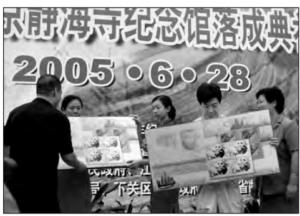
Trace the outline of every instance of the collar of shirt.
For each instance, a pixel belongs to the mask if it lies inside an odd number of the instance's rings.
[[[32,101],[36,103],[41,103],[48,106],[53,107],[53,106],[50,102],[45,99],[41,98],[37,98]]]
[[[278,127],[281,123],[283,119],[283,115],[281,114],[279,115],[278,115],[274,121],[272,123],[272,128],[274,129]]]

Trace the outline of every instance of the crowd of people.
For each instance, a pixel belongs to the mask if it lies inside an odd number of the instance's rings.
[[[60,112],[57,107],[60,103],[62,94],[60,81],[57,77],[50,75],[44,75],[39,78],[36,86],[37,98],[31,102],[15,108],[10,114],[4,128],[4,144],[7,151],[4,158],[5,184],[15,200],[20,212],[25,213],[60,213],[57,185],[59,154],[65,163],[74,168],[80,173],[86,173],[87,169],[86,165],[79,161],[73,151],[70,124],[68,117],[79,117],[84,105],[81,99],[74,95],[68,95],[62,100]],[[299,212],[298,171],[299,173],[298,160],[299,132],[297,124],[283,115],[285,100],[282,92],[278,87],[263,88],[256,94],[257,108],[269,110],[274,137],[269,144],[276,148],[280,169],[280,173],[256,178],[252,191],[255,198],[260,200],[260,213],[294,213]],[[195,205],[197,213],[244,213],[243,201],[239,189],[238,181],[227,181],[225,182],[201,185],[197,197]],[[204,121],[209,119],[222,117],[221,112],[222,95],[219,85],[212,83],[202,83],[197,90],[196,95],[201,112],[195,121]],[[168,95],[159,95],[152,100],[151,104],[154,119],[159,127],[178,124],[176,109]],[[179,213],[179,189],[157,192],[152,189],[150,202],[151,208],[151,213]],[[134,169],[150,163],[147,159],[130,162],[129,168]],[[41,200],[40,192],[42,187],[44,196]]]

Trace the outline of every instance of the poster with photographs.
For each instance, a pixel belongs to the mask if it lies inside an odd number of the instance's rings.
[[[125,166],[127,161],[134,160],[138,160],[142,158],[138,137],[136,124],[132,117],[73,117],[68,119],[70,120],[72,141],[73,149],[79,160],[85,163],[89,168],[112,167]],[[59,169],[69,169],[70,167],[66,165],[60,158]]]
[[[259,111],[239,115],[208,120],[154,129],[145,132],[148,149],[154,191],[166,190],[183,187],[206,184],[223,181],[279,173],[279,168],[276,150],[273,146],[268,145],[273,136],[270,117],[268,111]]]
[[[87,143],[85,143],[84,147],[84,151],[87,162],[89,165],[96,166],[100,163],[105,163],[124,162],[124,160],[121,148],[119,137],[115,136],[111,136],[106,137],[94,137]]]
[[[233,176],[238,175],[253,173],[254,172],[249,140],[240,140],[236,141],[219,144],[213,146],[208,148],[206,152],[206,156],[210,178],[213,179]]]

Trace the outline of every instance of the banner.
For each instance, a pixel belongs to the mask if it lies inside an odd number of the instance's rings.
[[[280,173],[276,149],[268,144],[273,136],[270,117],[268,111],[260,111],[245,114],[202,121],[150,130],[146,130],[146,138],[148,146],[149,155],[154,191],[166,190],[188,186],[200,185],[218,182],[277,173]]]
[[[176,110],[176,118],[183,124],[201,124],[192,122],[203,115],[196,97],[197,88],[205,82],[218,84],[222,91],[222,102],[220,106],[220,115],[231,116],[257,111],[256,94],[262,88],[276,86],[282,90],[285,98],[285,106],[284,115],[299,123],[299,8],[293,8],[115,8],[49,8],[33,8],[4,8],[3,17],[4,55],[4,126],[10,113],[14,108],[31,101],[36,97],[36,82],[42,74],[54,74],[61,80],[63,96],[75,95],[81,98],[83,105],[81,117],[74,121],[70,119],[75,128],[73,143],[76,154],[88,165],[93,197],[98,193],[104,193],[100,204],[91,211],[102,213],[129,212],[128,208],[132,203],[132,213],[149,213],[151,177],[150,167],[146,166],[134,171],[127,168],[127,162],[138,156],[136,133],[130,146],[137,146],[130,154],[121,136],[112,132],[94,139],[95,128],[84,130],[86,119],[126,118],[125,122],[133,122],[128,116],[137,116],[142,125],[140,146],[142,157],[147,158],[149,146],[146,146],[145,131],[156,127],[151,105],[153,98],[159,95],[166,95],[170,97]],[[193,202],[198,191],[198,184],[180,187],[180,210],[185,213],[194,212]],[[240,181],[241,193],[249,193],[252,186],[251,181],[244,179]],[[89,134],[87,144],[80,147],[75,143],[82,138],[75,136],[85,131]],[[260,154],[255,152],[251,157],[254,168]],[[113,148],[117,151],[109,157],[99,151],[109,151]],[[59,169],[69,169],[61,160]],[[229,150],[236,144],[229,144],[222,145]],[[81,155],[82,148],[87,148],[89,153]],[[212,176],[217,181],[225,176]],[[252,176],[255,171],[248,169],[247,173]],[[251,140],[244,143],[251,148]],[[209,146],[204,152],[214,151]],[[190,137],[188,132],[181,136]],[[233,135],[229,132],[224,139]],[[120,159],[116,156],[121,150]]]

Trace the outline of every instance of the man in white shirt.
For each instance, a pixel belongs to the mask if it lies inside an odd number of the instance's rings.
[[[242,197],[239,191],[239,186],[238,181],[228,181],[224,182],[202,185],[199,187],[199,191],[196,200],[196,211],[199,213],[243,213],[244,211]],[[200,105],[202,112],[202,116],[194,121],[206,120],[209,119],[222,117],[219,113],[220,104],[222,100],[222,96],[220,88],[217,84],[213,83],[204,83],[200,85],[197,91],[197,99]]]

